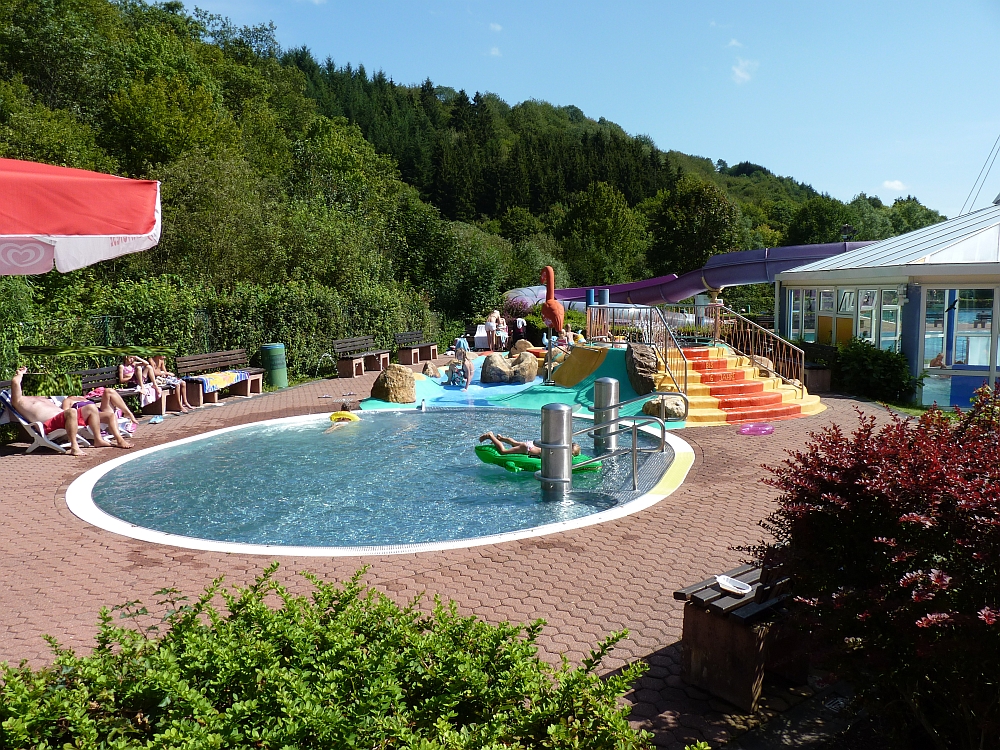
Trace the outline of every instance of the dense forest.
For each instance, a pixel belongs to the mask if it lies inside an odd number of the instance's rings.
[[[536,282],[541,266],[554,265],[561,285],[614,283],[698,268],[712,254],[753,247],[840,240],[842,224],[852,224],[856,239],[879,239],[943,219],[911,197],[887,205],[863,194],[846,204],[757,165],[716,162],[660,149],[647,136],[631,136],[610,121],[591,119],[577,108],[532,101],[511,106],[489,93],[468,94],[428,81],[408,87],[358,67],[318,63],[307,49],[280,50],[271,24],[238,28],[225,19],[199,11],[189,15],[180,2],[150,4],[137,0],[11,0],[0,5],[0,155],[163,181],[163,239],[156,249],[69,274],[0,280],[0,377],[8,376],[20,343],[170,344],[180,352],[239,346],[254,351],[266,340],[285,341],[293,373],[314,374],[333,338],[370,332],[386,345],[394,331],[422,328],[444,339],[498,303],[504,289]]]

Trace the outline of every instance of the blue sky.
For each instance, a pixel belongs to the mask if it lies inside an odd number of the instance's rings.
[[[648,133],[659,147],[736,163],[748,159],[846,200],[863,191],[888,201],[910,193],[949,216],[958,214],[1000,130],[1000,44],[1000,2],[981,0],[946,3],[915,0],[892,2],[626,2],[503,2],[443,0],[388,2],[381,0],[201,0],[196,5],[245,25],[274,20],[283,47],[308,46],[317,58],[362,65],[371,73],[379,69],[399,83],[419,83],[429,76],[438,85],[493,92],[512,104],[531,98],[579,106],[588,116],[615,121],[631,133]],[[996,164],[975,205],[987,205],[1000,191],[1000,163]]]

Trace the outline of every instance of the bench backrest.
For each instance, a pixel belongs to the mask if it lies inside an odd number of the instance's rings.
[[[176,357],[175,361],[176,373],[181,376],[203,372],[247,367],[248,359],[245,349],[236,349],[227,351],[183,356]]]
[[[370,335],[364,336],[337,340],[333,341],[333,349],[339,356],[356,352],[368,351],[374,348],[374,337]]]
[[[120,385],[118,378],[118,365],[110,366],[86,370],[74,371],[70,374],[80,376],[83,393],[87,393],[92,390],[99,387],[115,387]]]
[[[394,335],[394,340],[397,345],[403,345],[419,343],[423,343],[423,335],[422,331],[414,331],[410,332],[398,333]]]

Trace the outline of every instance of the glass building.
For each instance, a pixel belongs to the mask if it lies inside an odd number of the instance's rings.
[[[785,339],[836,345],[857,337],[885,349],[900,351],[908,358],[913,375],[926,374],[920,397],[924,404],[968,406],[973,392],[985,383],[994,386],[1000,366],[998,342],[1000,311],[1000,205],[995,205],[776,275],[776,328]]]

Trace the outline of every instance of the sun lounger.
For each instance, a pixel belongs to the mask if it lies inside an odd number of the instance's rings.
[[[42,422],[30,422],[12,407],[10,400],[10,390],[0,390],[0,424],[9,423],[16,423],[21,425],[32,441],[26,452],[31,453],[39,447],[46,447],[63,454],[67,452],[69,445],[68,436],[64,428],[46,433]],[[88,427],[80,427],[77,436],[78,443],[84,447],[90,447],[91,443],[84,435],[93,436]]]
[[[474,348],[478,350],[485,350],[490,348],[486,331],[485,324],[478,324],[474,337]]]

